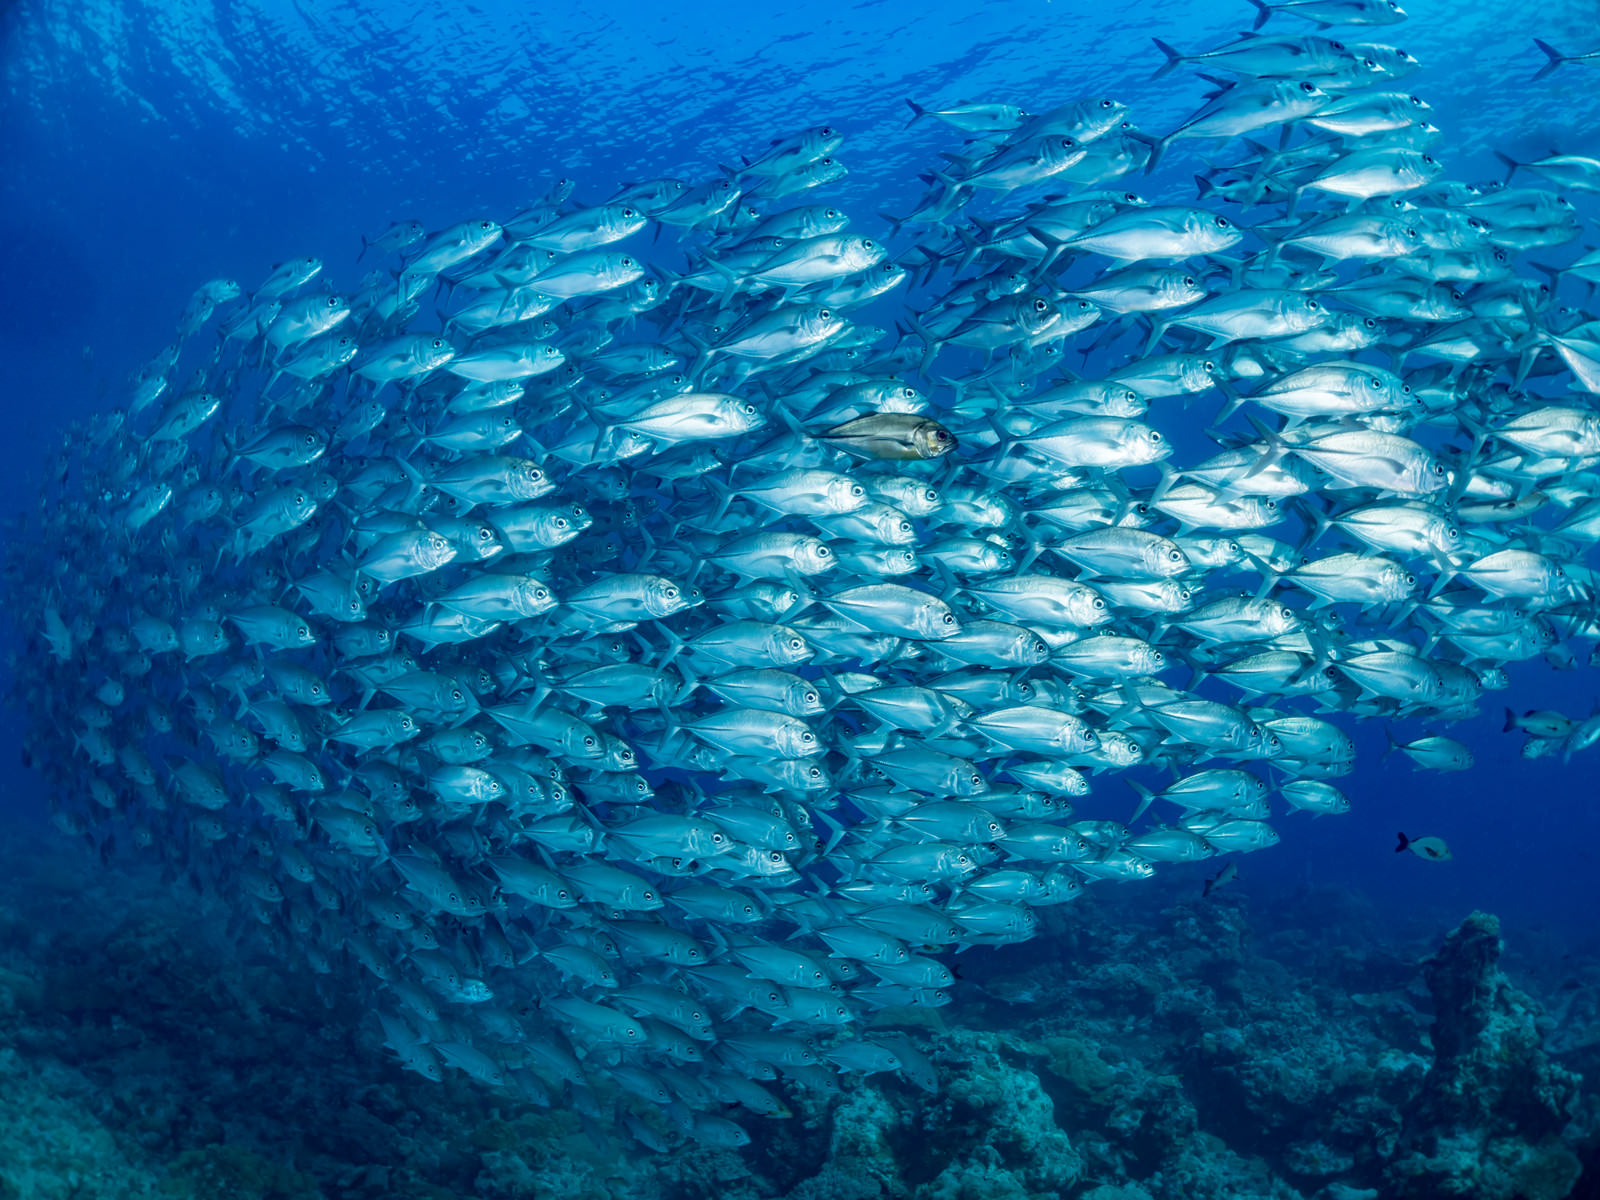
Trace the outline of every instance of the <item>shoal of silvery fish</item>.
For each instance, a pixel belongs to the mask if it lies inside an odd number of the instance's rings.
[[[1581,232],[1571,197],[1600,190],[1600,161],[1571,154],[1512,164],[1502,185],[1443,179],[1429,107],[1400,83],[1419,64],[1402,49],[1332,36],[1325,25],[1388,25],[1404,14],[1376,0],[1289,0],[1259,7],[1267,29],[1205,53],[1163,52],[1213,81],[1207,104],[1165,137],[1138,130],[1115,99],[1086,98],[1040,114],[999,102],[912,109],[920,130],[942,121],[950,140],[919,204],[891,221],[898,254],[814,195],[845,173],[835,130],[810,128],[698,183],[652,178],[584,207],[564,182],[525,212],[432,230],[402,221],[362,247],[380,266],[349,291],[333,289],[317,259],[287,261],[251,291],[221,280],[197,291],[168,350],[136,375],[127,406],[74,431],[9,559],[10,610],[33,636],[16,676],[61,826],[100,845],[140,845],[226,900],[292,963],[360,962],[388,1047],[432,1079],[454,1070],[536,1100],[619,1117],[644,1144],[745,1142],[728,1106],[783,1116],[783,1086],[836,1089],[838,1073],[896,1070],[931,1088],[932,1069],[912,1041],[871,1024],[881,1010],[946,1003],[951,949],[1029,939],[1040,907],[1071,901],[1085,886],[1277,842],[1271,812],[1344,813],[1354,718],[1460,719],[1521,659],[1571,660],[1570,642],[1596,637],[1588,548],[1600,537],[1600,327],[1558,285],[1600,279],[1600,254],[1540,267]],[[1209,157],[1195,203],[1129,190],[1191,138]],[[1538,712],[1517,718],[1532,754],[1589,747],[1600,722]],[[1435,734],[1396,747],[1426,768],[1466,768],[1468,748]],[[1180,466],[1161,423],[1194,444],[1207,412],[1209,445]],[[1107,774],[1142,765],[1136,797]],[[1320,31],[1278,34],[1297,15]]]

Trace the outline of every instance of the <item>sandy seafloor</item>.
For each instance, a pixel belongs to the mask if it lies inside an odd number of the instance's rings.
[[[624,1145],[561,1102],[541,1109],[455,1074],[441,1085],[403,1071],[382,1048],[377,1021],[349,1000],[365,988],[352,962],[323,977],[291,975],[184,880],[162,880],[150,863],[102,862],[53,831],[16,826],[0,851],[0,1200],[115,1197],[620,1198],[1013,1200],[1064,1196],[1092,1200],[1447,1196],[1539,1200],[1600,1193],[1600,951],[1465,913],[1382,913],[1337,888],[1308,887],[1262,904],[1243,880],[1202,900],[1187,880],[1102,889],[1046,916],[1044,934],[1026,946],[958,955],[971,977],[945,1009],[885,1012],[879,1023],[905,1030],[936,1064],[940,1088],[931,1094],[896,1076],[849,1077],[831,1098],[776,1082],[794,1111],[787,1121],[745,1117],[755,1141],[738,1152],[690,1146],[659,1154]]]

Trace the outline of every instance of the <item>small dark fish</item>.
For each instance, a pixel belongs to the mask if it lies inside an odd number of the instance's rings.
[[[1208,896],[1214,891],[1235,882],[1238,876],[1238,870],[1237,863],[1230,861],[1221,868],[1217,875],[1206,880],[1202,895],[1204,897]]]
[[[1440,838],[1428,836],[1414,839],[1401,832],[1397,835],[1399,840],[1394,853],[1399,853],[1409,850],[1419,857],[1434,861],[1446,861],[1451,859],[1452,855],[1446,843]]]
[[[1557,712],[1546,710],[1529,710],[1519,717],[1509,708],[1505,708],[1505,720],[1502,732],[1520,730],[1538,738],[1562,738],[1570,735],[1577,726],[1578,722]]]

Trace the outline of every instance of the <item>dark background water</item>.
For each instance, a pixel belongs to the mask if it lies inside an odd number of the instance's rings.
[[[579,180],[578,198],[598,202],[621,182],[669,172],[696,181],[786,132],[825,121],[844,129],[850,178],[825,193],[867,233],[884,231],[874,212],[905,210],[950,133],[928,121],[906,132],[904,100],[1006,99],[1038,111],[1084,95],[1115,95],[1143,127],[1163,132],[1197,104],[1204,85],[1183,72],[1152,80],[1161,59],[1150,34],[1186,49],[1211,47],[1251,22],[1253,9],[1208,3],[837,3],[768,7],[733,3],[521,4],[211,2],[21,1],[0,7],[0,515],[36,504],[34,483],[69,422],[121,402],[127,374],[169,342],[177,313],[199,281],[228,275],[253,288],[277,260],[315,253],[337,286],[353,285],[361,236],[413,215],[433,229],[478,214],[504,219],[563,174]],[[1278,817],[1282,845],[1242,861],[1243,885],[1264,901],[1305,881],[1349,886],[1403,918],[1451,920],[1478,906],[1573,942],[1594,938],[1600,820],[1592,752],[1569,763],[1519,760],[1518,738],[1501,735],[1501,703],[1587,714],[1600,689],[1591,670],[1559,673],[1538,661],[1512,666],[1512,691],[1489,696],[1483,715],[1449,730],[1474,748],[1478,765],[1462,774],[1413,773],[1399,761],[1381,767],[1382,727],[1358,729],[1363,765],[1344,781],[1356,810],[1341,818]],[[1525,158],[1553,149],[1593,153],[1600,112],[1595,71],[1574,65],[1532,84],[1542,60],[1531,34],[1576,52],[1591,49],[1593,5],[1409,0],[1408,24],[1344,36],[1404,45],[1426,65],[1402,86],[1429,99],[1447,136],[1437,151],[1452,178],[1498,177],[1491,147]],[[0,726],[0,799],[7,821],[33,820],[44,810],[39,780],[19,767],[20,716],[7,711]],[[1201,150],[1181,142],[1145,194],[1186,201]],[[1440,866],[1391,853],[1396,830],[1447,837],[1456,859]],[[1310,33],[1309,23],[1278,18],[1270,29]],[[1108,777],[1097,790],[1116,797],[1123,785]],[[1117,815],[1120,796],[1092,815]]]

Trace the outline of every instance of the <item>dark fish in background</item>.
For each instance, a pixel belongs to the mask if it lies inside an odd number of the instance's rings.
[[[1447,844],[1441,838],[1430,836],[1410,838],[1401,831],[1398,835],[1398,844],[1395,849],[1395,853],[1402,853],[1408,850],[1417,856],[1432,861],[1445,861],[1451,859],[1452,855]]]
[[[1235,882],[1238,877],[1238,869],[1236,861],[1231,861],[1224,865],[1217,875],[1205,880],[1202,896],[1209,896],[1214,891]]]

